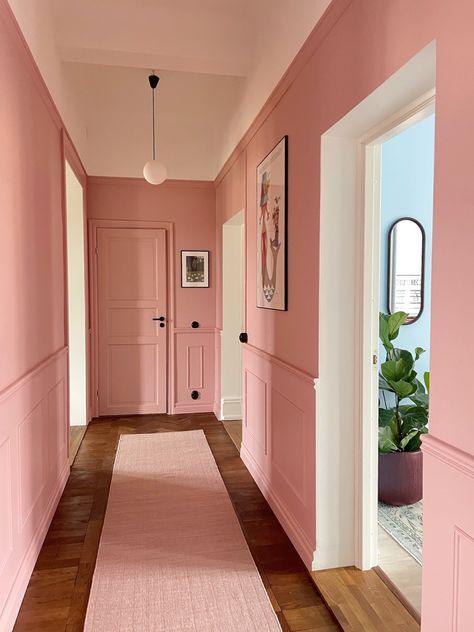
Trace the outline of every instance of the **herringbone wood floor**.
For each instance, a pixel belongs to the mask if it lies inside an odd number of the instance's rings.
[[[71,470],[71,474],[43,546],[26,593],[15,627],[16,632],[82,632],[94,566],[107,502],[108,492],[119,434],[183,431],[203,428],[235,508],[251,551],[284,631],[328,632],[340,629],[323,602],[298,555],[239,457],[237,450],[220,422],[211,414],[173,416],[159,415],[136,417],[108,418],[93,421],[89,426]]]

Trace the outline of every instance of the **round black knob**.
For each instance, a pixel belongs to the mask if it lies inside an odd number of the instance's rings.
[[[248,341],[248,336],[246,332],[241,332],[239,336],[239,339],[241,343],[247,343]]]
[[[197,400],[199,397],[199,392],[197,390],[193,390],[191,393],[191,397],[193,400]]]
[[[165,326],[165,325],[163,322],[159,324],[160,328],[164,328]]]
[[[192,328],[199,328],[199,326],[200,326],[198,321],[193,321],[191,324]]]

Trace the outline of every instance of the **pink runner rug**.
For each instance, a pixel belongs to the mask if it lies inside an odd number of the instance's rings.
[[[273,632],[281,629],[253,560],[203,431],[180,432],[122,436],[119,443],[86,618],[84,632]]]

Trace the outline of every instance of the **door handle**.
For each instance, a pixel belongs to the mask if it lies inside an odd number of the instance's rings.
[[[163,322],[165,321],[165,317],[163,316],[159,316],[161,317],[153,317],[152,320],[157,321]]]

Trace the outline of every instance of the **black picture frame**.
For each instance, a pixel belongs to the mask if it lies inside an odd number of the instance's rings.
[[[181,288],[209,288],[210,286],[209,280],[210,274],[209,262],[210,254],[210,250],[181,250]],[[190,273],[193,274],[189,267],[189,260],[194,259],[199,259],[203,258],[203,271],[202,269],[203,280],[198,280],[194,281],[189,278]],[[197,277],[200,277],[201,270],[195,270]]]

